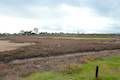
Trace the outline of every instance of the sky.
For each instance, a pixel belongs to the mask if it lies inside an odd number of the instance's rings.
[[[22,30],[33,30],[34,28],[38,28],[39,30],[39,32],[56,32],[75,33],[116,33],[120,33],[120,0],[0,0],[0,33],[17,33],[21,31]]]

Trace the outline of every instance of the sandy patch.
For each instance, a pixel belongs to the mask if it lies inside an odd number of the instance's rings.
[[[33,45],[33,43],[14,43],[7,40],[0,40],[0,52],[12,50],[14,50],[21,47],[26,46]]]

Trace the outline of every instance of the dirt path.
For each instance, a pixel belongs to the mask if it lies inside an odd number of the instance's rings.
[[[91,56],[96,57],[99,56],[97,57],[101,56],[105,56],[113,54],[120,54],[119,52],[120,52],[119,48],[118,50],[106,50],[100,51],[88,52],[84,52],[80,53],[79,51],[79,53],[67,54],[56,56],[44,57],[32,58],[20,60],[16,60],[9,62],[12,64],[17,64],[24,63],[37,61],[44,60],[52,60],[55,59],[53,60],[61,59],[65,59],[73,57],[77,57],[80,56],[78,57],[83,56]],[[97,56],[95,56],[95,55],[96,55]]]
[[[15,43],[11,42],[8,40],[0,40],[0,52],[12,50],[14,50],[21,47],[26,46],[28,46],[32,44],[33,43]]]

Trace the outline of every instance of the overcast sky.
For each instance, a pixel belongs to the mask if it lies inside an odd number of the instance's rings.
[[[18,32],[21,30],[33,30],[34,26],[35,27],[39,28],[39,32],[43,32],[41,31],[48,32],[68,32],[91,33],[120,33],[120,0],[0,0],[0,31],[1,33],[6,32],[13,33]]]

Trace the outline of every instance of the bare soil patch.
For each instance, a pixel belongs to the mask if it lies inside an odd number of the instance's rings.
[[[30,43],[15,43],[11,42],[8,40],[0,40],[0,52],[7,51],[14,50],[21,47],[26,46],[28,46],[32,44]]]

